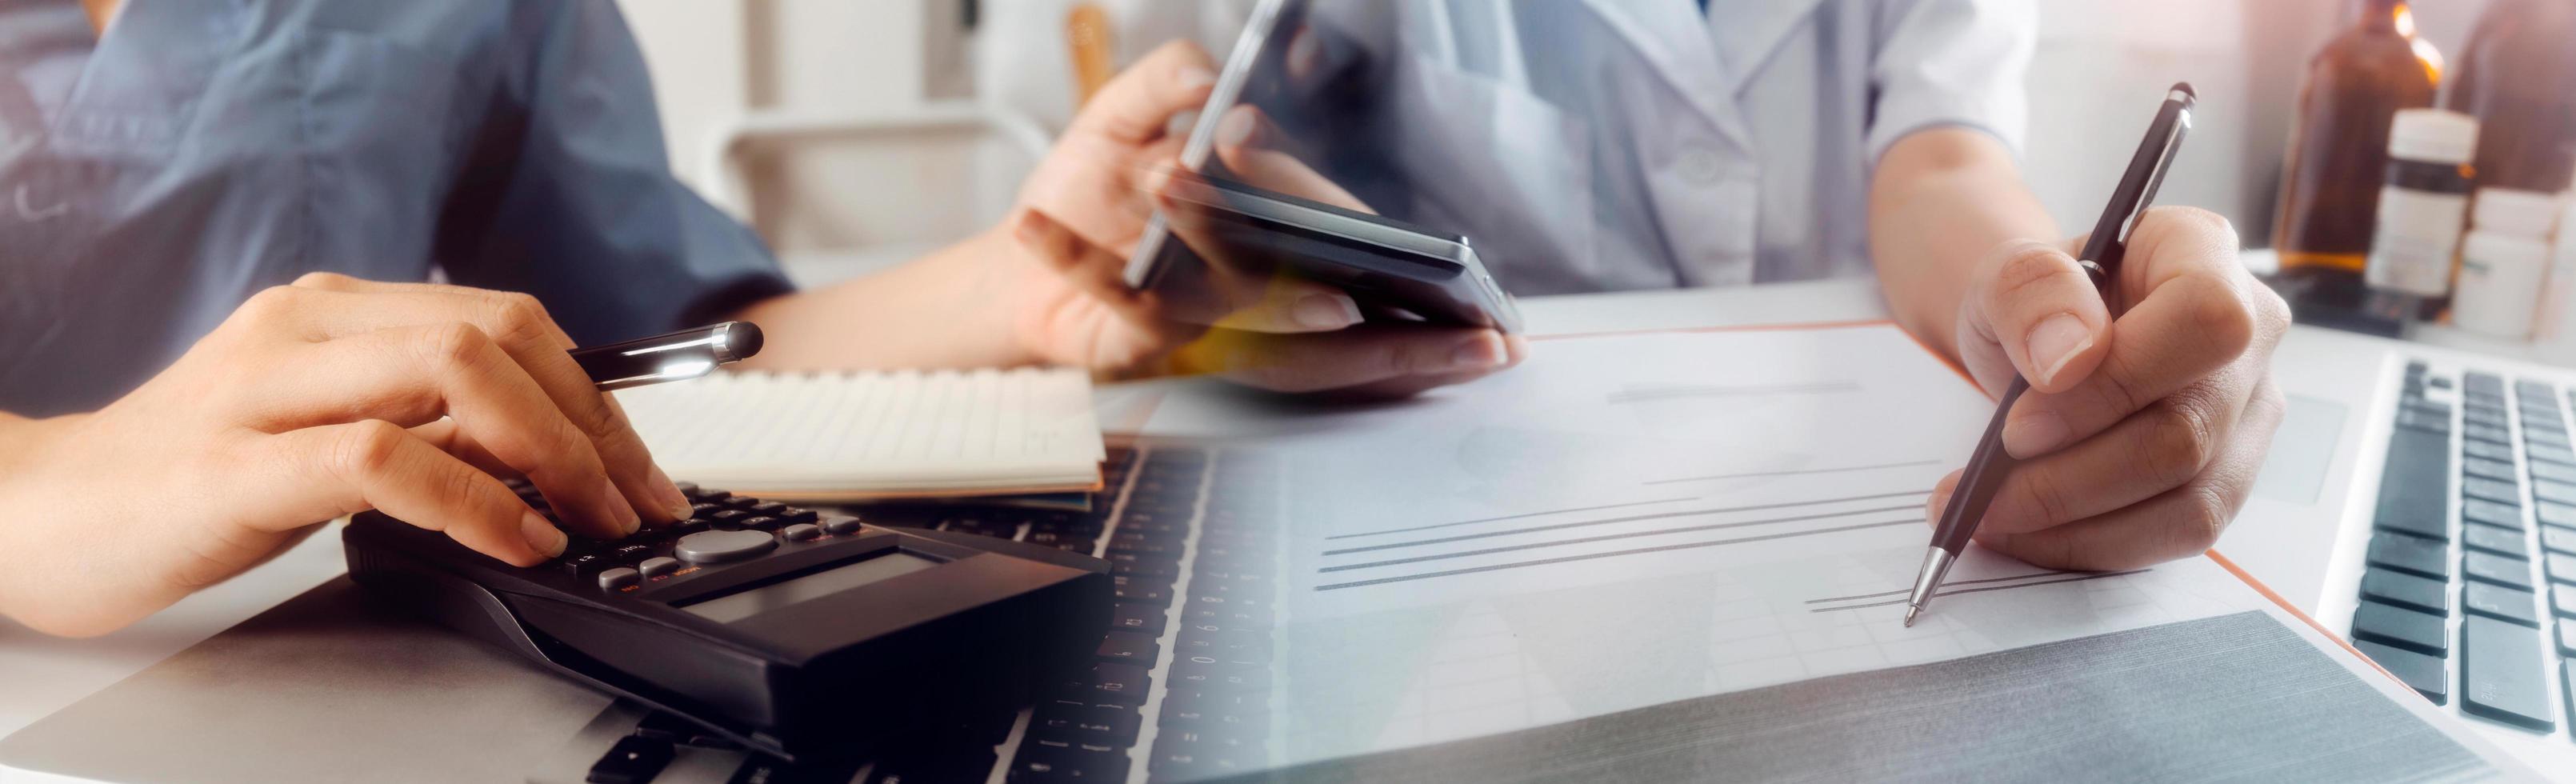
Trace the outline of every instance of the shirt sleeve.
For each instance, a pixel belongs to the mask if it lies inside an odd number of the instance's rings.
[[[491,119],[469,135],[468,149],[439,231],[438,259],[453,283],[534,294],[577,343],[608,342],[710,322],[758,300],[791,291],[771,253],[749,229],[707,202],[671,175],[646,63],[624,20],[610,0],[518,4],[509,56]]]
[[[1876,161],[1898,140],[1916,131],[1934,127],[1961,126],[1983,131],[2002,141],[2016,156],[2020,154],[2028,111],[2024,82],[2036,39],[2036,9],[2029,0],[1913,0],[1882,5],[1871,72],[1874,102],[1867,140],[1868,160]]]

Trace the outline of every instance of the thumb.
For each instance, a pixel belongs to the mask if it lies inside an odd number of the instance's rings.
[[[2034,391],[2044,393],[2065,392],[2090,374],[2106,356],[2111,338],[2111,317],[2090,277],[2073,257],[2057,247],[2033,241],[2017,241],[2001,247],[1982,264],[1969,297],[1969,313],[1963,326],[1974,334],[1966,336],[1999,348]]]
[[[1216,76],[1212,59],[1194,43],[1175,40],[1152,51],[1102,87],[1075,117],[1068,135],[1087,133],[1135,144],[1150,142],[1163,134],[1173,114],[1200,108],[1212,91]]]

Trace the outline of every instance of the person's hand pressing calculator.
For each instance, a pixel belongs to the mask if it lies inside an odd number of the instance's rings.
[[[437,285],[373,283],[335,275],[311,275],[254,297],[160,374],[101,411],[38,421],[30,439],[0,446],[0,506],[11,513],[0,529],[0,549],[14,554],[11,568],[0,571],[0,611],[42,632],[67,635],[105,634],[263,561],[328,520],[372,508],[445,535],[475,551],[518,566],[535,565],[563,552],[568,536],[505,485],[502,477],[526,479],[571,533],[605,540],[690,517],[690,500],[659,470],[617,406],[567,353],[574,344],[528,296]]]

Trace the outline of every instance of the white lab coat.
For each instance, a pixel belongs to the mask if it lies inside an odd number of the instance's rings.
[[[1786,281],[1871,274],[1866,230],[1868,179],[1876,159],[1899,137],[1932,126],[1964,126],[1990,133],[2018,151],[2027,110],[2022,87],[2038,24],[2032,0],[1711,0],[1705,15],[1693,0],[1313,0],[1311,23],[1371,61],[1381,115],[1319,144],[1375,150],[1367,162],[1311,160],[1384,213],[1469,237],[1504,286],[1522,295]],[[1154,28],[1216,40],[1211,24],[1233,28],[1246,4],[1117,0],[1124,54],[1133,57],[1151,44],[1134,36]],[[1030,14],[1060,26],[1060,12]],[[1055,0],[1013,0],[1045,8]]]
[[[1866,230],[1868,179],[1877,157],[1905,134],[1935,126],[1966,126],[1992,134],[2017,151],[2027,109],[2021,86],[2035,37],[2036,9],[2026,0],[1712,0],[1705,15],[1689,0],[1317,0],[1314,25],[1339,30],[1363,50],[1392,53],[1389,121],[1373,124],[1390,172],[1339,170],[1334,177],[1361,180],[1388,174],[1405,184],[1381,211],[1471,237],[1505,287],[1522,294],[1739,284],[1871,274]]]

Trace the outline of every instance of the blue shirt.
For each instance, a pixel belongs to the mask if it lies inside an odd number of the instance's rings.
[[[533,293],[577,342],[602,342],[700,323],[789,288],[758,238],[672,178],[642,56],[611,0],[135,0],[97,37],[73,0],[0,0],[0,409],[31,416],[97,408],[130,390],[175,359],[252,294],[315,270],[379,280],[427,280],[436,269],[456,284]]]

